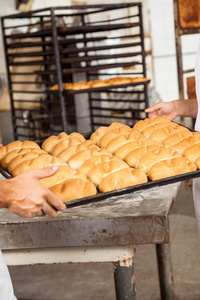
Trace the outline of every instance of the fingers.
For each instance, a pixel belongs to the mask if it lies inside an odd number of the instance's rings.
[[[153,112],[157,110],[161,107],[160,103],[158,103],[154,105],[146,109],[145,108],[145,112],[149,113]]]
[[[51,167],[43,169],[34,169],[27,171],[32,174],[31,175],[39,180],[40,179],[41,179],[52,176],[59,170],[59,166],[54,166],[52,167]]]
[[[46,200],[48,204],[49,204],[55,208],[60,211],[62,211],[66,209],[66,205],[57,197],[51,192],[48,189],[47,199],[48,200]],[[43,211],[46,213],[46,210]]]

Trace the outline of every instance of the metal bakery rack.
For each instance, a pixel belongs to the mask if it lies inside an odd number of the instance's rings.
[[[148,105],[148,85],[149,81],[75,90],[67,90],[63,89],[63,83],[70,83],[100,79],[104,80],[115,77],[146,77],[144,39],[142,13],[142,3],[124,3],[121,4],[55,7],[6,16],[1,18],[7,68],[9,91],[11,103],[13,127],[15,139],[42,140],[52,134],[57,134],[62,131],[69,133],[73,131],[85,132],[94,130],[101,125],[108,125],[114,121],[122,122],[131,126],[137,121],[146,117],[144,110]],[[58,85],[58,90],[51,90],[52,85]]]

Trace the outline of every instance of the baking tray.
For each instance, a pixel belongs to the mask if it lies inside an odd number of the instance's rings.
[[[102,193],[98,192],[97,195],[93,196],[85,197],[65,202],[64,202],[67,208],[70,208],[79,206],[92,203],[101,201],[106,200],[112,197],[116,197],[136,192],[136,191],[145,190],[155,187],[158,187],[171,184],[173,183],[177,183],[183,181],[200,177],[200,170],[190,172],[169,177],[158,180],[152,181],[149,180],[147,183],[144,183],[120,189],[114,191]],[[0,166],[0,173],[7,179],[9,179],[13,177],[6,171],[2,168]],[[93,132],[89,132],[85,133],[81,134],[86,138],[84,139],[89,139],[92,133]],[[186,126],[179,124],[180,125],[185,127],[190,130],[190,131],[195,132],[195,130],[191,129]],[[42,145],[43,141],[37,141],[38,145],[40,146]]]
[[[137,191],[149,189],[155,187],[163,186],[166,185],[195,178],[200,177],[200,170],[190,172],[158,180],[153,181],[149,181],[146,183],[144,183],[124,188],[109,192],[101,193],[96,194],[98,195],[86,197],[66,202],[64,202],[67,208],[70,208],[83,205],[108,199],[112,197],[117,197],[123,195],[129,194]],[[0,173],[7,179],[13,178],[12,177],[8,172],[4,170],[0,167]]]

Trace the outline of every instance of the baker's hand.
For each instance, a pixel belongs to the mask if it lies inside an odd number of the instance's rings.
[[[12,212],[23,217],[28,217],[41,216],[48,215],[52,217],[57,217],[57,212],[54,208],[58,210],[65,210],[66,208],[65,204],[59,199],[49,190],[42,185],[39,181],[40,179],[54,175],[58,171],[59,167],[55,166],[51,168],[41,169],[33,169],[28,171],[9,180],[5,180],[5,184],[7,184],[7,195],[5,195],[7,202],[7,208]]]
[[[148,113],[149,118],[153,120],[154,119],[157,117],[163,117],[167,118],[171,120],[174,120],[177,116],[178,115],[176,110],[175,101],[170,101],[172,102],[160,102],[146,109],[145,112]]]

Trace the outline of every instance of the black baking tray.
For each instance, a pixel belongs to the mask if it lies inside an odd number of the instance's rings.
[[[149,180],[148,182],[128,187],[108,192],[102,193],[98,192],[96,195],[82,198],[64,202],[67,208],[70,208],[101,201],[106,200],[112,197],[117,197],[122,195],[126,195],[137,191],[141,191],[149,189],[154,187],[158,187],[192,179],[200,177],[200,170],[190,172],[169,177],[158,180],[152,181]],[[9,179],[13,177],[6,171],[2,168],[0,166],[0,173],[7,179]],[[93,132],[89,132],[81,134],[86,138],[84,139],[89,139],[92,133]],[[190,130],[190,131],[195,132],[195,130],[191,129],[186,126],[179,124],[180,125],[185,127]],[[38,145],[41,146],[43,142],[44,141],[37,141]]]
[[[138,191],[142,191],[150,188],[163,186],[166,185],[195,178],[200,177],[200,170],[190,172],[158,180],[153,181],[149,181],[146,183],[144,183],[124,188],[109,192],[101,193],[99,193],[96,195],[73,200],[72,201],[64,202],[67,208],[70,208],[87,204],[105,200],[110,198],[128,194]],[[0,167],[0,172],[4,177],[8,179],[12,178],[12,176],[7,172]],[[133,197],[134,199],[134,194]]]

